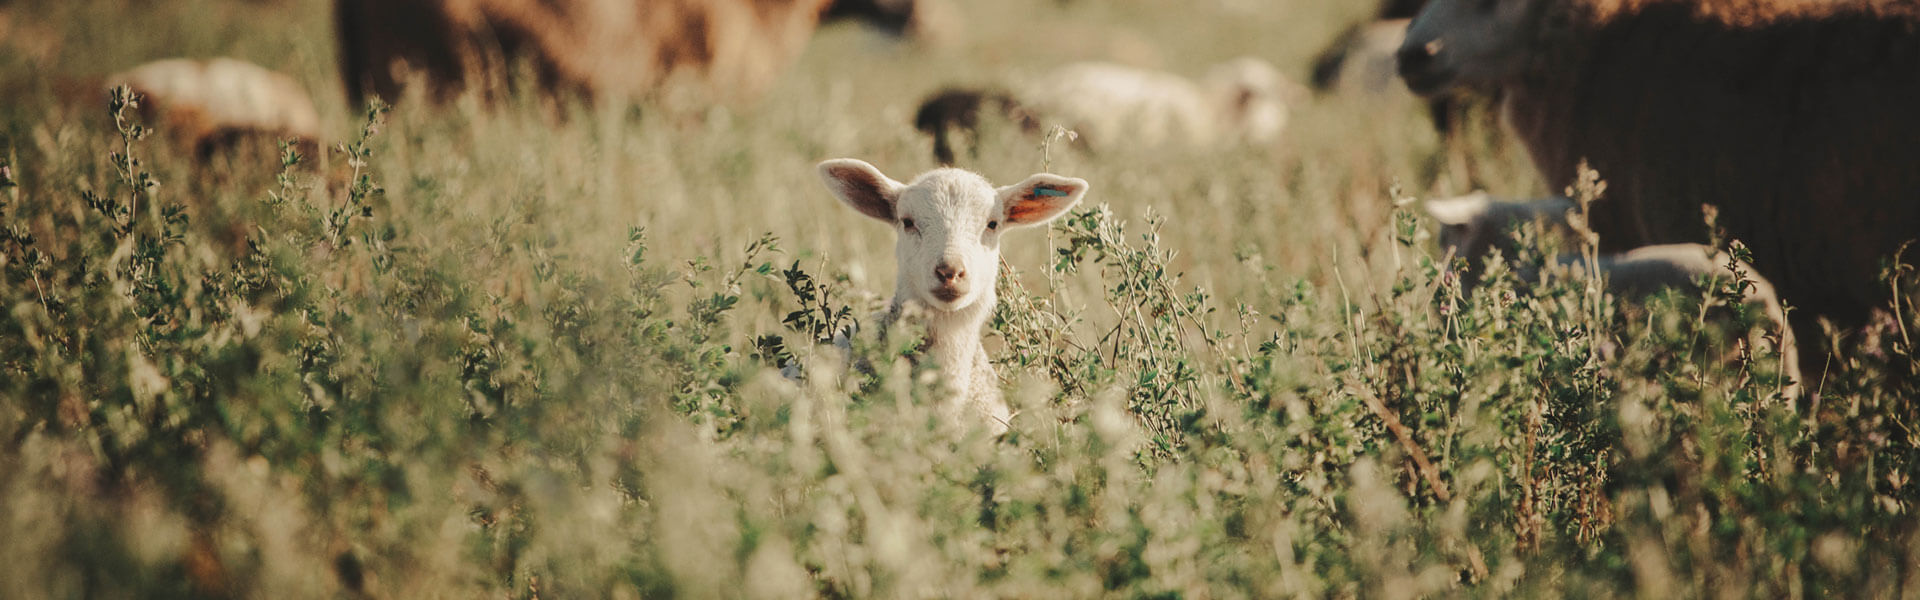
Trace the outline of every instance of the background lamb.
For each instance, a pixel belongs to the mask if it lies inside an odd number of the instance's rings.
[[[245,138],[261,138],[272,143],[287,138],[307,146],[310,155],[320,139],[320,118],[306,90],[291,77],[242,60],[217,58],[208,60],[170,59],[151,62],[106,77],[108,87],[125,85],[144,97],[141,109],[163,134],[192,149],[202,159]]]
[[[1554,262],[1576,273],[1591,272],[1604,276],[1607,290],[1622,299],[1640,301],[1672,288],[1697,295],[1705,292],[1701,284],[1720,285],[1740,281],[1745,303],[1760,310],[1778,332],[1782,375],[1795,383],[1784,390],[1789,397],[1796,396],[1801,379],[1800,357],[1791,327],[1773,284],[1750,266],[1709,245],[1688,243],[1652,245],[1598,256],[1592,269],[1585,268],[1586,257],[1577,253],[1560,254]],[[1557,197],[1524,201],[1496,200],[1482,192],[1459,197],[1433,200],[1426,204],[1427,211],[1442,225],[1438,242],[1445,256],[1468,263],[1461,282],[1470,289],[1477,283],[1487,258],[1496,251],[1510,260],[1516,255],[1516,243],[1510,232],[1514,226],[1530,222],[1540,225],[1542,235],[1568,237],[1578,233],[1570,217],[1576,207],[1572,199]],[[1524,268],[1519,273],[1522,280],[1535,281],[1540,274]],[[1764,335],[1754,335],[1753,342],[1766,346]]]
[[[943,164],[954,163],[949,130],[973,131],[985,105],[988,114],[1008,118],[1030,132],[1042,125],[1060,124],[1076,131],[1084,143],[1097,150],[1101,145],[1202,147],[1232,142],[1259,144],[1272,142],[1284,131],[1288,116],[1287,102],[1304,93],[1264,60],[1243,57],[1214,66],[1201,84],[1170,73],[1099,62],[1074,63],[1015,84],[1006,90],[955,88],[940,91],[923,102],[915,117],[916,128],[934,137],[934,157]]]
[[[899,268],[895,293],[882,324],[883,334],[910,304],[924,306],[927,319],[926,351],[946,378],[955,411],[966,408],[985,418],[996,435],[1005,431],[1012,414],[1002,398],[998,378],[981,341],[981,329],[997,303],[1000,235],[1007,229],[1044,224],[1065,213],[1083,197],[1089,186],[1084,180],[1043,173],[1015,185],[995,188],[980,175],[958,169],[934,169],[905,184],[891,179],[870,164],[854,159],[839,159],[822,162],[817,169],[833,195],[860,212],[897,228],[896,260]]]
[[[1498,0],[1494,2],[1434,0],[1414,19],[1400,57],[1400,73],[1417,92],[1436,93],[1462,86],[1493,88],[1503,94],[1507,119],[1553,190],[1572,184],[1578,164],[1586,159],[1608,183],[1608,195],[1592,206],[1591,223],[1605,252],[1617,252],[1652,244],[1704,241],[1700,204],[1716,204],[1726,233],[1750,245],[1756,264],[1800,310],[1793,323],[1803,338],[1817,330],[1817,317],[1830,317],[1844,327],[1858,325],[1887,300],[1889,290],[1879,283],[1882,262],[1920,232],[1920,144],[1920,34],[1920,3],[1860,1],[1824,2],[1729,0]]]

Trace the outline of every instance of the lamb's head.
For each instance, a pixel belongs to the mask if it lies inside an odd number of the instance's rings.
[[[934,310],[955,311],[970,306],[991,294],[997,280],[1001,234],[1010,229],[1047,223],[1073,207],[1089,189],[1086,180],[1039,173],[1016,185],[995,188],[984,178],[966,170],[943,168],[924,173],[907,185],[893,180],[868,163],[853,159],[834,159],[819,164],[819,171],[829,189],[842,201],[867,216],[889,223],[897,233],[896,256],[899,268],[897,292]]]
[[[1307,97],[1308,92],[1284,76],[1269,62],[1255,57],[1242,57],[1216,65],[1211,69],[1206,80],[1207,88],[1220,112],[1225,131],[1235,132],[1247,142],[1266,143],[1277,139],[1288,121],[1288,104]]]
[[[1464,259],[1468,265],[1463,277],[1469,285],[1478,280],[1485,258],[1496,249],[1509,259],[1514,257],[1518,248],[1509,233],[1516,224],[1535,222],[1542,224],[1544,233],[1563,236],[1572,234],[1567,212],[1575,207],[1570,199],[1559,197],[1520,201],[1494,199],[1483,191],[1468,195],[1430,200],[1425,205],[1426,211],[1442,226],[1437,237],[1442,252],[1453,258]]]
[[[1420,95],[1436,95],[1461,86],[1497,86],[1519,77],[1533,60],[1533,44],[1546,7],[1565,0],[1431,0],[1411,22],[1404,41],[1397,55],[1399,72],[1411,90]]]

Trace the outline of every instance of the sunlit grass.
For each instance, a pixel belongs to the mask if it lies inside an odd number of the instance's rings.
[[[1920,327],[1910,305],[1827,383],[1816,415],[1775,397],[1774,357],[1743,345],[1745,322],[1701,318],[1725,295],[1668,295],[1645,307],[1617,305],[1580,280],[1527,286],[1499,265],[1469,297],[1439,265],[1413,198],[1482,187],[1513,195],[1545,191],[1486,122],[1452,163],[1412,98],[1310,100],[1275,149],[1061,151],[1009,130],[986,132],[974,168],[999,182],[1047,169],[1093,182],[1086,209],[1008,249],[1002,303],[987,338],[1019,415],[1003,439],[941,419],[935,374],[912,360],[914,340],[861,328],[844,350],[829,343],[851,321],[868,325],[892,284],[891,233],[833,201],[812,174],[819,159],[857,156],[901,177],[932,166],[929,144],[909,126],[918,99],[939,86],[1086,58],[1122,59],[1185,73],[1239,54],[1267,56],[1293,76],[1342,23],[1367,12],[1357,2],[968,4],[967,36],[957,48],[915,50],[848,26],[825,29],[766,99],[703,108],[550,106],[535,98],[434,108],[406,98],[386,112],[341,103],[325,2],[24,2],[69,39],[44,65],[0,55],[9,102],[0,106],[0,309],[0,588],[25,597],[134,596],[615,597],[1205,597],[1489,595],[1903,595],[1915,570],[1913,359],[1903,333]],[[299,158],[265,151],[198,164],[162,136],[121,135],[103,92],[67,84],[160,56],[232,53],[298,75],[332,120],[334,150]]]

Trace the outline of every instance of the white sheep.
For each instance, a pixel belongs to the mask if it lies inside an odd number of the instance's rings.
[[[1036,77],[1017,78],[1008,90],[952,88],[938,92],[923,102],[915,117],[916,128],[935,137],[935,159],[949,165],[955,158],[949,140],[949,129],[971,130],[977,126],[982,106],[988,106],[1029,131],[1043,124],[1060,124],[1077,131],[1083,143],[1092,148],[1178,146],[1197,148],[1229,143],[1265,144],[1277,140],[1288,121],[1288,100],[1304,97],[1307,93],[1264,60],[1244,56],[1212,67],[1204,81],[1196,82],[1175,74],[1101,62],[1084,62],[1065,65]]]
[[[244,137],[287,138],[313,148],[320,136],[320,117],[305,89],[291,77],[242,60],[223,58],[200,60],[176,58],[146,63],[106,77],[107,87],[125,85],[147,98],[142,108],[158,125],[157,129],[193,148],[202,159]]]
[[[1301,93],[1268,62],[1246,56],[1212,67],[1204,80],[1197,82],[1169,73],[1098,62],[1071,64],[1023,84],[1022,91],[1032,109],[1070,121],[1081,133],[1101,143],[1152,145],[1171,143],[1202,147],[1230,140],[1262,144],[1278,138],[1288,120],[1284,97]]]
[[[1792,382],[1784,390],[1789,397],[1797,397],[1801,371],[1795,338],[1773,284],[1751,266],[1705,244],[1680,243],[1653,245],[1598,256],[1593,269],[1585,268],[1583,256],[1573,253],[1560,255],[1555,261],[1573,272],[1596,272],[1603,276],[1607,291],[1626,300],[1643,300],[1667,289],[1687,289],[1699,294],[1701,281],[1728,283],[1738,278],[1746,280],[1743,301],[1761,311],[1779,332],[1783,375]],[[1496,249],[1509,258],[1514,255],[1515,243],[1508,231],[1516,223],[1534,222],[1542,226],[1542,235],[1567,236],[1575,232],[1570,216],[1576,207],[1571,199],[1559,197],[1519,201],[1494,199],[1482,191],[1464,196],[1430,200],[1425,207],[1442,227],[1437,239],[1445,256],[1464,259],[1469,266],[1461,278],[1469,287],[1477,281],[1483,260]],[[1537,280],[1536,272],[1520,272],[1522,280]]]
[[[1516,224],[1538,223],[1548,230],[1543,233],[1561,236],[1572,233],[1566,216],[1577,207],[1572,200],[1564,197],[1554,197],[1525,201],[1498,200],[1483,191],[1456,197],[1428,200],[1424,208],[1441,226],[1437,237],[1440,248],[1449,259],[1465,259],[1468,266],[1465,275],[1469,285],[1478,278],[1483,259],[1497,249],[1508,258],[1514,257],[1516,248],[1508,230]]]
[[[1037,174],[1016,185],[995,188],[982,176],[965,170],[942,168],[926,172],[907,185],[893,180],[868,163],[854,159],[836,159],[823,162],[817,168],[828,189],[843,202],[867,216],[889,223],[897,232],[896,257],[899,270],[893,299],[881,326],[888,327],[910,303],[925,308],[927,344],[924,350],[944,375],[950,396],[949,410],[970,409],[986,421],[995,434],[1006,432],[1012,413],[1002,398],[999,382],[981,340],[981,329],[995,308],[1001,234],[1010,229],[1044,224],[1065,213],[1084,196],[1089,186],[1085,180],[1044,173]]]

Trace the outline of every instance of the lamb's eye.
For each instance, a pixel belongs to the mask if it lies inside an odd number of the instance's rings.
[[[901,219],[901,226],[908,231],[918,231],[915,222],[910,218]]]
[[[989,222],[987,226],[988,230],[992,231],[993,230],[997,230],[998,224],[998,220],[994,220]]]

